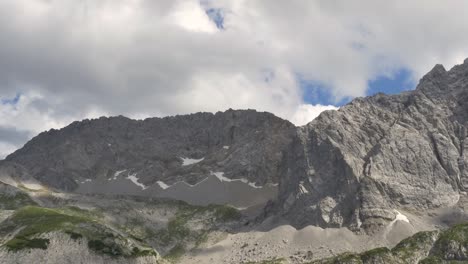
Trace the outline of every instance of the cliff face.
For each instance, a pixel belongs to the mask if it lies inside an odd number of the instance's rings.
[[[63,190],[76,190],[81,183],[101,179],[108,180],[125,171],[125,175],[134,175],[143,186],[150,186],[161,180],[166,186],[182,181],[192,185],[197,184],[211,174],[215,173],[228,179],[235,178],[260,186],[277,183],[279,176],[279,164],[282,158],[282,152],[289,143],[295,128],[292,124],[269,113],[262,113],[251,110],[239,111],[229,110],[215,114],[203,113],[163,118],[153,118],[142,120],[132,120],[121,116],[76,122],[60,130],[53,130],[42,133],[30,141],[23,148],[5,158],[7,162],[19,164],[28,170],[33,177],[50,186]]]
[[[297,132],[283,161],[283,175],[280,179],[279,200],[272,211],[281,213],[291,220],[293,224],[300,227],[311,224],[327,227],[347,226],[357,228],[379,225],[395,218],[397,213],[395,209],[404,208],[408,210],[424,210],[455,205],[468,187],[468,159],[466,155],[468,144],[467,136],[468,120],[468,59],[463,65],[459,65],[448,71],[439,64],[421,80],[416,90],[397,95],[378,94],[367,98],[359,98],[337,111],[326,111],[306,126],[298,128]]]

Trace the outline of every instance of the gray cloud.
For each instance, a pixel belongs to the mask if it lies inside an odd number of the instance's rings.
[[[6,127],[0,126],[0,141],[7,142],[15,145],[19,145],[24,144],[29,138],[30,140],[31,134],[27,131],[19,131],[15,128],[10,127]]]

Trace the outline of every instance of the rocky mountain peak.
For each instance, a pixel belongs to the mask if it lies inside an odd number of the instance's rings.
[[[466,62],[447,71],[442,65],[437,65],[422,78],[416,90],[396,95],[377,94],[370,97],[356,99],[336,111],[327,111],[305,126],[298,127],[269,113],[252,110],[230,110],[214,113],[200,113],[142,120],[134,120],[121,116],[75,122],[62,129],[42,133],[5,159],[9,165],[16,164],[41,183],[54,188],[75,192],[125,194],[150,196],[163,193],[172,198],[201,203],[230,203],[241,198],[260,204],[272,199],[265,211],[266,216],[284,217],[297,228],[312,224],[325,227],[349,227],[355,230],[384,226],[396,217],[396,211],[414,210],[422,211],[455,206],[463,199],[468,189],[468,160],[466,156],[468,144],[468,66]],[[200,197],[213,197],[202,202]]]
[[[467,146],[466,131],[468,124],[468,83],[466,65],[459,65],[447,72],[442,65],[437,65],[422,78],[416,90],[397,95],[378,94],[374,96],[356,99],[339,110],[324,113],[305,127],[300,129],[286,154],[283,166],[283,176],[280,181],[280,191],[276,209],[270,209],[277,214],[282,214],[298,227],[311,224],[326,227],[337,227],[344,226],[367,229],[382,225],[395,218],[395,210],[414,210],[419,211],[456,205],[465,193],[468,181],[468,161],[465,155]]]

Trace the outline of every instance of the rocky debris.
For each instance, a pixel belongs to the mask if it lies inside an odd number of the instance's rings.
[[[430,231],[420,232],[410,237],[403,240],[391,249],[384,247],[372,249],[361,253],[353,253],[347,252],[334,257],[312,261],[311,264],[343,264],[356,263],[369,264],[392,263],[418,264],[431,263],[447,263],[462,262],[464,263],[468,261],[468,235],[468,224],[465,223],[454,226],[444,231]]]
[[[67,234],[54,232],[40,236],[49,240],[49,241],[47,250],[39,249],[33,249],[16,252],[14,251],[10,251],[4,247],[0,248],[0,263],[47,263],[51,264],[74,263],[119,264],[121,263],[142,264],[147,264],[162,263],[160,257],[156,256],[147,256],[132,258],[132,259],[99,254],[88,248],[87,241],[80,239],[73,239]]]

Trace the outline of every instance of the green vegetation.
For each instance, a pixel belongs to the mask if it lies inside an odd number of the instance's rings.
[[[184,255],[186,251],[184,246],[180,244],[176,244],[164,257],[164,259],[165,259],[171,262],[176,262]]]
[[[224,222],[239,220],[241,217],[241,213],[236,209],[232,207],[225,205],[223,206],[216,206],[215,209],[215,217],[219,220],[223,221]]]
[[[88,243],[88,247],[94,251],[109,255],[116,256],[120,256],[124,255],[124,253],[121,247],[111,239],[99,240],[101,239],[97,239],[93,240],[89,240]]]
[[[349,253],[345,253],[335,257],[309,262],[315,264],[346,264],[377,263],[417,263],[424,264],[447,263],[468,263],[468,260],[465,253],[468,249],[468,223],[456,225],[444,232],[436,231],[425,231],[417,233],[403,240],[390,250],[387,248],[377,248],[359,254]],[[446,259],[446,256],[450,256],[450,259]],[[425,258],[419,262],[421,257]]]
[[[24,206],[31,205],[37,205],[26,193],[18,192],[14,194],[0,194],[0,209],[7,210],[14,210]]]
[[[286,260],[283,258],[274,258],[274,259],[259,261],[261,262],[248,262],[245,264],[281,264],[286,263]]]
[[[152,248],[144,248],[134,247],[132,250],[132,256],[135,257],[152,256],[157,256],[157,252]]]
[[[241,219],[241,213],[234,208],[229,206],[216,205],[202,206],[194,206],[181,202],[177,204],[177,210],[173,218],[169,220],[166,228],[155,231],[156,232],[149,231],[148,234],[155,235],[152,237],[158,240],[154,241],[164,247],[175,245],[186,245],[189,243],[193,243],[197,247],[207,241],[209,232],[212,230],[214,224],[219,223],[224,223]],[[201,226],[206,226],[206,228],[201,228],[197,230],[190,229],[190,223],[195,221],[198,223],[202,223]]]
[[[5,243],[6,248],[16,251],[28,248],[35,248],[46,249],[49,243],[48,239],[37,238],[42,234],[48,233],[54,231],[60,231],[65,233],[75,240],[85,238],[88,240],[88,247],[96,252],[113,256],[134,257],[152,255],[156,256],[157,254],[153,249],[129,244],[127,239],[114,231],[100,222],[98,218],[94,218],[95,214],[89,211],[74,207],[69,207],[58,209],[45,208],[34,206],[26,206],[18,210],[7,220],[0,225],[0,235],[7,234],[16,229],[21,228],[12,239]]]
[[[460,244],[466,247],[468,246],[468,223],[462,223],[464,224],[460,224],[456,225],[445,231],[441,234],[436,244],[441,246],[453,242]]]
[[[365,252],[360,255],[360,257],[363,263],[394,263],[394,257],[389,249],[385,247],[380,247],[382,248],[376,248]]]
[[[434,256],[433,256],[426,258],[420,261],[419,264],[438,264],[443,263],[442,259],[439,258]]]
[[[16,235],[20,237],[29,237],[40,234],[58,230],[68,230],[75,225],[82,223],[95,221],[87,216],[69,215],[55,209],[51,209],[34,206],[27,206],[20,209],[18,209],[6,223],[0,227],[0,233],[4,233],[13,229],[18,226],[25,227]]]
[[[82,234],[67,230],[66,229],[65,233],[69,234],[72,239],[75,240],[81,239],[83,236]]]
[[[326,259],[318,260],[310,262],[312,264],[358,264],[362,264],[363,262],[360,255],[353,253],[347,252],[334,257],[328,258]]]
[[[5,245],[9,250],[16,251],[26,248],[45,249],[47,249],[49,243],[49,239],[45,239],[35,238],[31,239],[22,237],[15,237],[7,242]]]
[[[393,255],[390,249],[384,247],[376,248],[359,254],[347,252],[334,257],[329,258],[310,262],[310,263],[315,264],[351,264],[374,263],[399,263],[397,259]]]
[[[446,260],[445,262],[448,263],[447,261],[462,260],[466,261],[468,264],[468,260],[466,256],[466,252],[468,249],[468,223],[464,223],[462,224],[458,224],[441,233],[438,240],[436,241],[432,250],[431,251],[431,256]],[[430,258],[426,261],[434,261],[434,260]]]
[[[25,194],[22,199],[15,200],[24,200],[26,205],[16,210],[10,217],[0,224],[0,236],[6,236],[16,232],[3,246],[9,250],[16,251],[30,248],[47,249],[49,242],[44,235],[51,232],[60,232],[68,235],[73,240],[80,240],[85,239],[89,248],[97,253],[109,255],[115,257],[127,257],[156,256],[157,252],[144,242],[149,241],[163,250],[170,249],[165,258],[174,261],[184,254],[188,250],[198,247],[208,240],[210,232],[218,229],[219,225],[240,220],[242,216],[239,211],[232,207],[219,205],[195,206],[183,202],[173,201],[155,201],[152,206],[160,204],[164,210],[168,210],[170,217],[165,228],[156,230],[142,218],[130,217],[123,222],[116,220],[115,228],[109,226],[103,213],[98,210],[87,210],[74,206],[55,208],[46,208],[37,206],[32,200],[28,201],[29,196]],[[123,210],[122,207],[115,207],[119,210]]]
[[[409,260],[414,257],[415,253],[429,250],[428,246],[432,245],[439,231],[422,231],[424,232],[419,232],[410,237],[407,238],[401,241],[392,249],[392,253],[396,256],[403,260]]]

